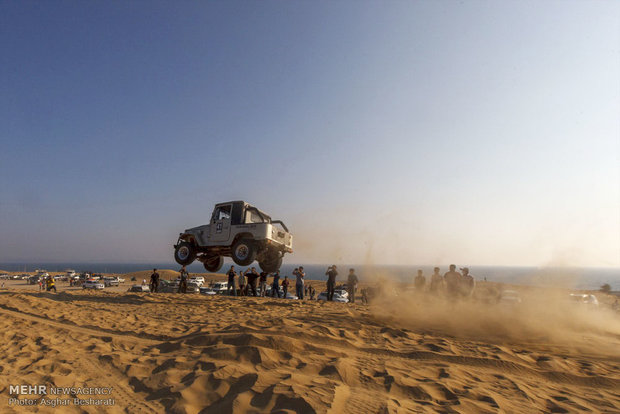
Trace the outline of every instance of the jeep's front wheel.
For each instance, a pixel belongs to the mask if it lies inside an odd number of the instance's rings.
[[[196,256],[196,252],[193,245],[188,242],[182,242],[177,245],[175,249],[174,256],[176,262],[181,265],[189,265],[195,260]]]
[[[233,260],[237,265],[244,266],[250,265],[256,258],[257,252],[253,242],[249,240],[245,239],[241,239],[234,244],[232,248],[232,253],[231,255]]]
[[[223,265],[225,259],[221,256],[211,256],[206,258],[203,262],[203,264],[205,268],[208,272],[214,273],[220,270]]]

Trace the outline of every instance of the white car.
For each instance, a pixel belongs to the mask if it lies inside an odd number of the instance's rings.
[[[108,287],[111,286],[119,286],[119,282],[118,278],[114,277],[104,277],[103,280],[104,285]]]
[[[190,284],[192,282],[197,284],[198,286],[202,286],[204,283],[205,282],[204,277],[200,276],[195,276],[197,277],[191,277],[189,280]]]
[[[207,287],[200,287],[199,289],[199,293],[205,295],[216,295],[217,293],[213,288]]]
[[[104,284],[97,280],[95,280],[89,279],[91,280],[87,280],[82,284],[83,289],[92,289],[101,290],[105,288]]]
[[[594,307],[598,307],[599,305],[598,299],[597,299],[595,295],[589,294],[570,294],[570,299],[571,299],[576,302],[586,305]]]
[[[334,294],[333,298],[333,302],[347,303],[349,302],[348,298],[335,291]],[[322,292],[318,295],[317,300],[327,301],[327,292]]]
[[[145,285],[134,285],[127,291],[132,292],[150,292],[149,286]]]
[[[225,294],[227,291],[228,287],[228,283],[226,282],[217,282],[213,284],[213,289],[216,293],[217,294]]]
[[[518,292],[514,290],[505,290],[501,292],[501,293],[498,300],[498,303],[503,304],[520,304],[522,301],[520,296]]]

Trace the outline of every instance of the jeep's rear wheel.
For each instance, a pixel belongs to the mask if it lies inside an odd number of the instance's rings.
[[[259,261],[259,266],[264,272],[271,273],[279,270],[282,264],[283,256],[278,252],[276,251],[271,253],[261,261]]]
[[[194,247],[191,243],[187,242],[181,242],[176,246],[174,256],[176,262],[181,265],[189,265],[195,260],[196,256],[196,252]]]
[[[206,258],[203,262],[203,264],[205,268],[208,272],[210,272],[214,273],[220,270],[223,265],[225,259],[221,256],[211,256]]]
[[[257,250],[254,244],[251,240],[241,239],[233,245],[231,254],[233,261],[237,264],[241,266],[246,266],[252,263],[256,258]]]

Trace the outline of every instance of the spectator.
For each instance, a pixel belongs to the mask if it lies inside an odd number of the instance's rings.
[[[186,293],[187,291],[187,283],[189,278],[189,274],[186,269],[186,268],[185,264],[180,270],[180,279],[179,284],[178,293]]]
[[[283,282],[282,280],[283,298],[287,299],[288,288],[290,284],[290,280],[289,280],[288,276],[285,276]]]
[[[358,278],[355,274],[354,268],[350,268],[352,269],[349,269],[349,274],[347,278],[347,285],[349,297],[349,302],[351,303],[355,303],[355,298],[356,290],[358,282]]]
[[[435,266],[433,275],[431,276],[430,283],[430,292],[434,293],[438,293],[442,288],[443,284],[443,278],[439,272],[440,272],[440,268]]]
[[[159,275],[156,268],[155,269],[154,267],[153,272],[150,278],[151,279],[150,286],[150,291],[153,292],[157,292],[158,287],[159,283]]]
[[[447,288],[447,292],[450,297],[454,298],[458,296],[460,288],[461,274],[458,272],[456,272],[456,265],[451,264],[449,268],[450,270],[444,274],[444,280]]]
[[[268,273],[264,271],[261,271],[260,275],[259,284],[259,288],[260,296],[263,297],[265,296],[267,288],[267,279]]]
[[[273,280],[271,292],[271,297],[275,297],[277,295],[278,298],[280,298],[279,284],[280,274],[278,269],[274,274],[273,276]]]
[[[462,296],[468,298],[472,296],[475,288],[475,280],[472,275],[469,274],[469,267],[464,267],[459,269],[462,271],[461,282],[460,280],[461,294]]]
[[[417,272],[417,275],[414,280],[414,284],[417,291],[423,291],[424,288],[426,283],[426,279],[423,275],[423,272],[420,268]]]
[[[247,291],[249,297],[250,289],[251,289],[254,297],[258,297],[257,290],[257,280],[260,276],[256,270],[256,268],[252,266],[251,270],[246,271],[245,275],[247,279],[247,285],[248,283]]]
[[[228,273],[227,272],[228,277],[227,292],[228,295],[233,296],[237,296],[237,293],[235,283],[235,279],[236,273],[234,267],[235,266],[231,266]]]
[[[247,287],[246,283],[246,279],[244,274],[241,270],[239,273],[238,281],[239,287],[239,294],[240,296],[244,296],[246,292],[246,287]]]
[[[329,301],[333,301],[334,289],[335,291],[336,278],[338,274],[336,265],[333,265],[327,269],[326,274],[328,276],[327,285],[327,300]]]
[[[303,300],[304,296],[304,282],[305,274],[301,265],[297,270],[292,273],[296,276],[296,297],[297,295],[300,300]]]

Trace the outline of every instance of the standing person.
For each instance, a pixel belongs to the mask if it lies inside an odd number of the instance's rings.
[[[414,285],[417,291],[421,292],[424,288],[426,283],[426,279],[423,274],[423,272],[420,268],[417,272],[417,276],[414,280]]]
[[[267,279],[268,273],[264,271],[261,271],[259,281],[259,296],[264,297],[266,293],[267,287]]]
[[[237,293],[235,283],[235,279],[236,273],[234,268],[235,267],[231,265],[231,266],[228,273],[227,272],[228,277],[227,290],[227,294],[230,296],[237,296]],[[231,292],[232,289],[232,294]]]
[[[304,300],[304,282],[305,274],[303,270],[303,266],[301,266],[293,273],[296,277],[296,294],[300,300]]]
[[[461,278],[461,274],[458,272],[456,272],[456,265],[451,264],[449,268],[450,270],[444,274],[444,279],[446,286],[448,295],[452,298],[456,298],[458,296],[459,292]]]
[[[310,296],[310,300],[315,300],[316,290],[313,286],[310,286],[309,288]]]
[[[53,291],[56,292],[57,292],[55,285],[54,277],[53,276],[49,276],[47,279],[46,283],[47,285],[47,291],[55,290]]]
[[[180,281],[178,291],[178,293],[186,293],[187,289],[187,285],[189,277],[189,273],[187,272],[186,267],[187,266],[183,265],[179,272],[180,272]]]
[[[244,274],[240,269],[238,281],[239,287],[239,296],[245,296],[246,283],[246,279]]]
[[[336,278],[338,274],[336,265],[332,265],[332,266],[328,268],[325,274],[328,276],[327,285],[327,300],[329,301],[333,301],[334,289],[335,291]]]
[[[461,296],[468,298],[472,296],[475,288],[475,280],[472,275],[469,274],[469,268],[467,267],[460,268],[462,275],[460,284],[461,290]]]
[[[271,293],[271,297],[275,297],[277,295],[278,298],[280,298],[279,286],[279,282],[280,276],[279,270],[278,270],[274,273],[273,278],[273,280]]]
[[[39,291],[42,291],[43,289],[43,281],[40,277],[39,279],[39,283],[38,281],[39,287]]]
[[[438,267],[434,267],[434,272],[430,280],[430,292],[435,294],[439,292],[441,290],[443,283],[443,278],[439,272],[440,272],[440,268]]]
[[[153,292],[157,292],[158,287],[159,283],[159,279],[160,275],[157,273],[157,269],[155,268],[154,268],[150,278],[151,279],[150,286],[150,291]]]
[[[352,269],[349,269],[349,274],[347,278],[347,285],[349,297],[349,302],[351,303],[355,303],[355,295],[358,282],[358,278],[355,274],[354,268],[350,268]]]
[[[287,298],[288,288],[290,284],[290,282],[287,275],[286,277],[285,275],[283,282],[282,280],[283,298],[285,299]]]
[[[248,287],[247,288],[248,297],[249,295],[251,290],[254,297],[258,297],[257,290],[257,280],[260,276],[257,271],[255,267],[252,267],[251,270],[246,271],[245,275],[246,275]]]

